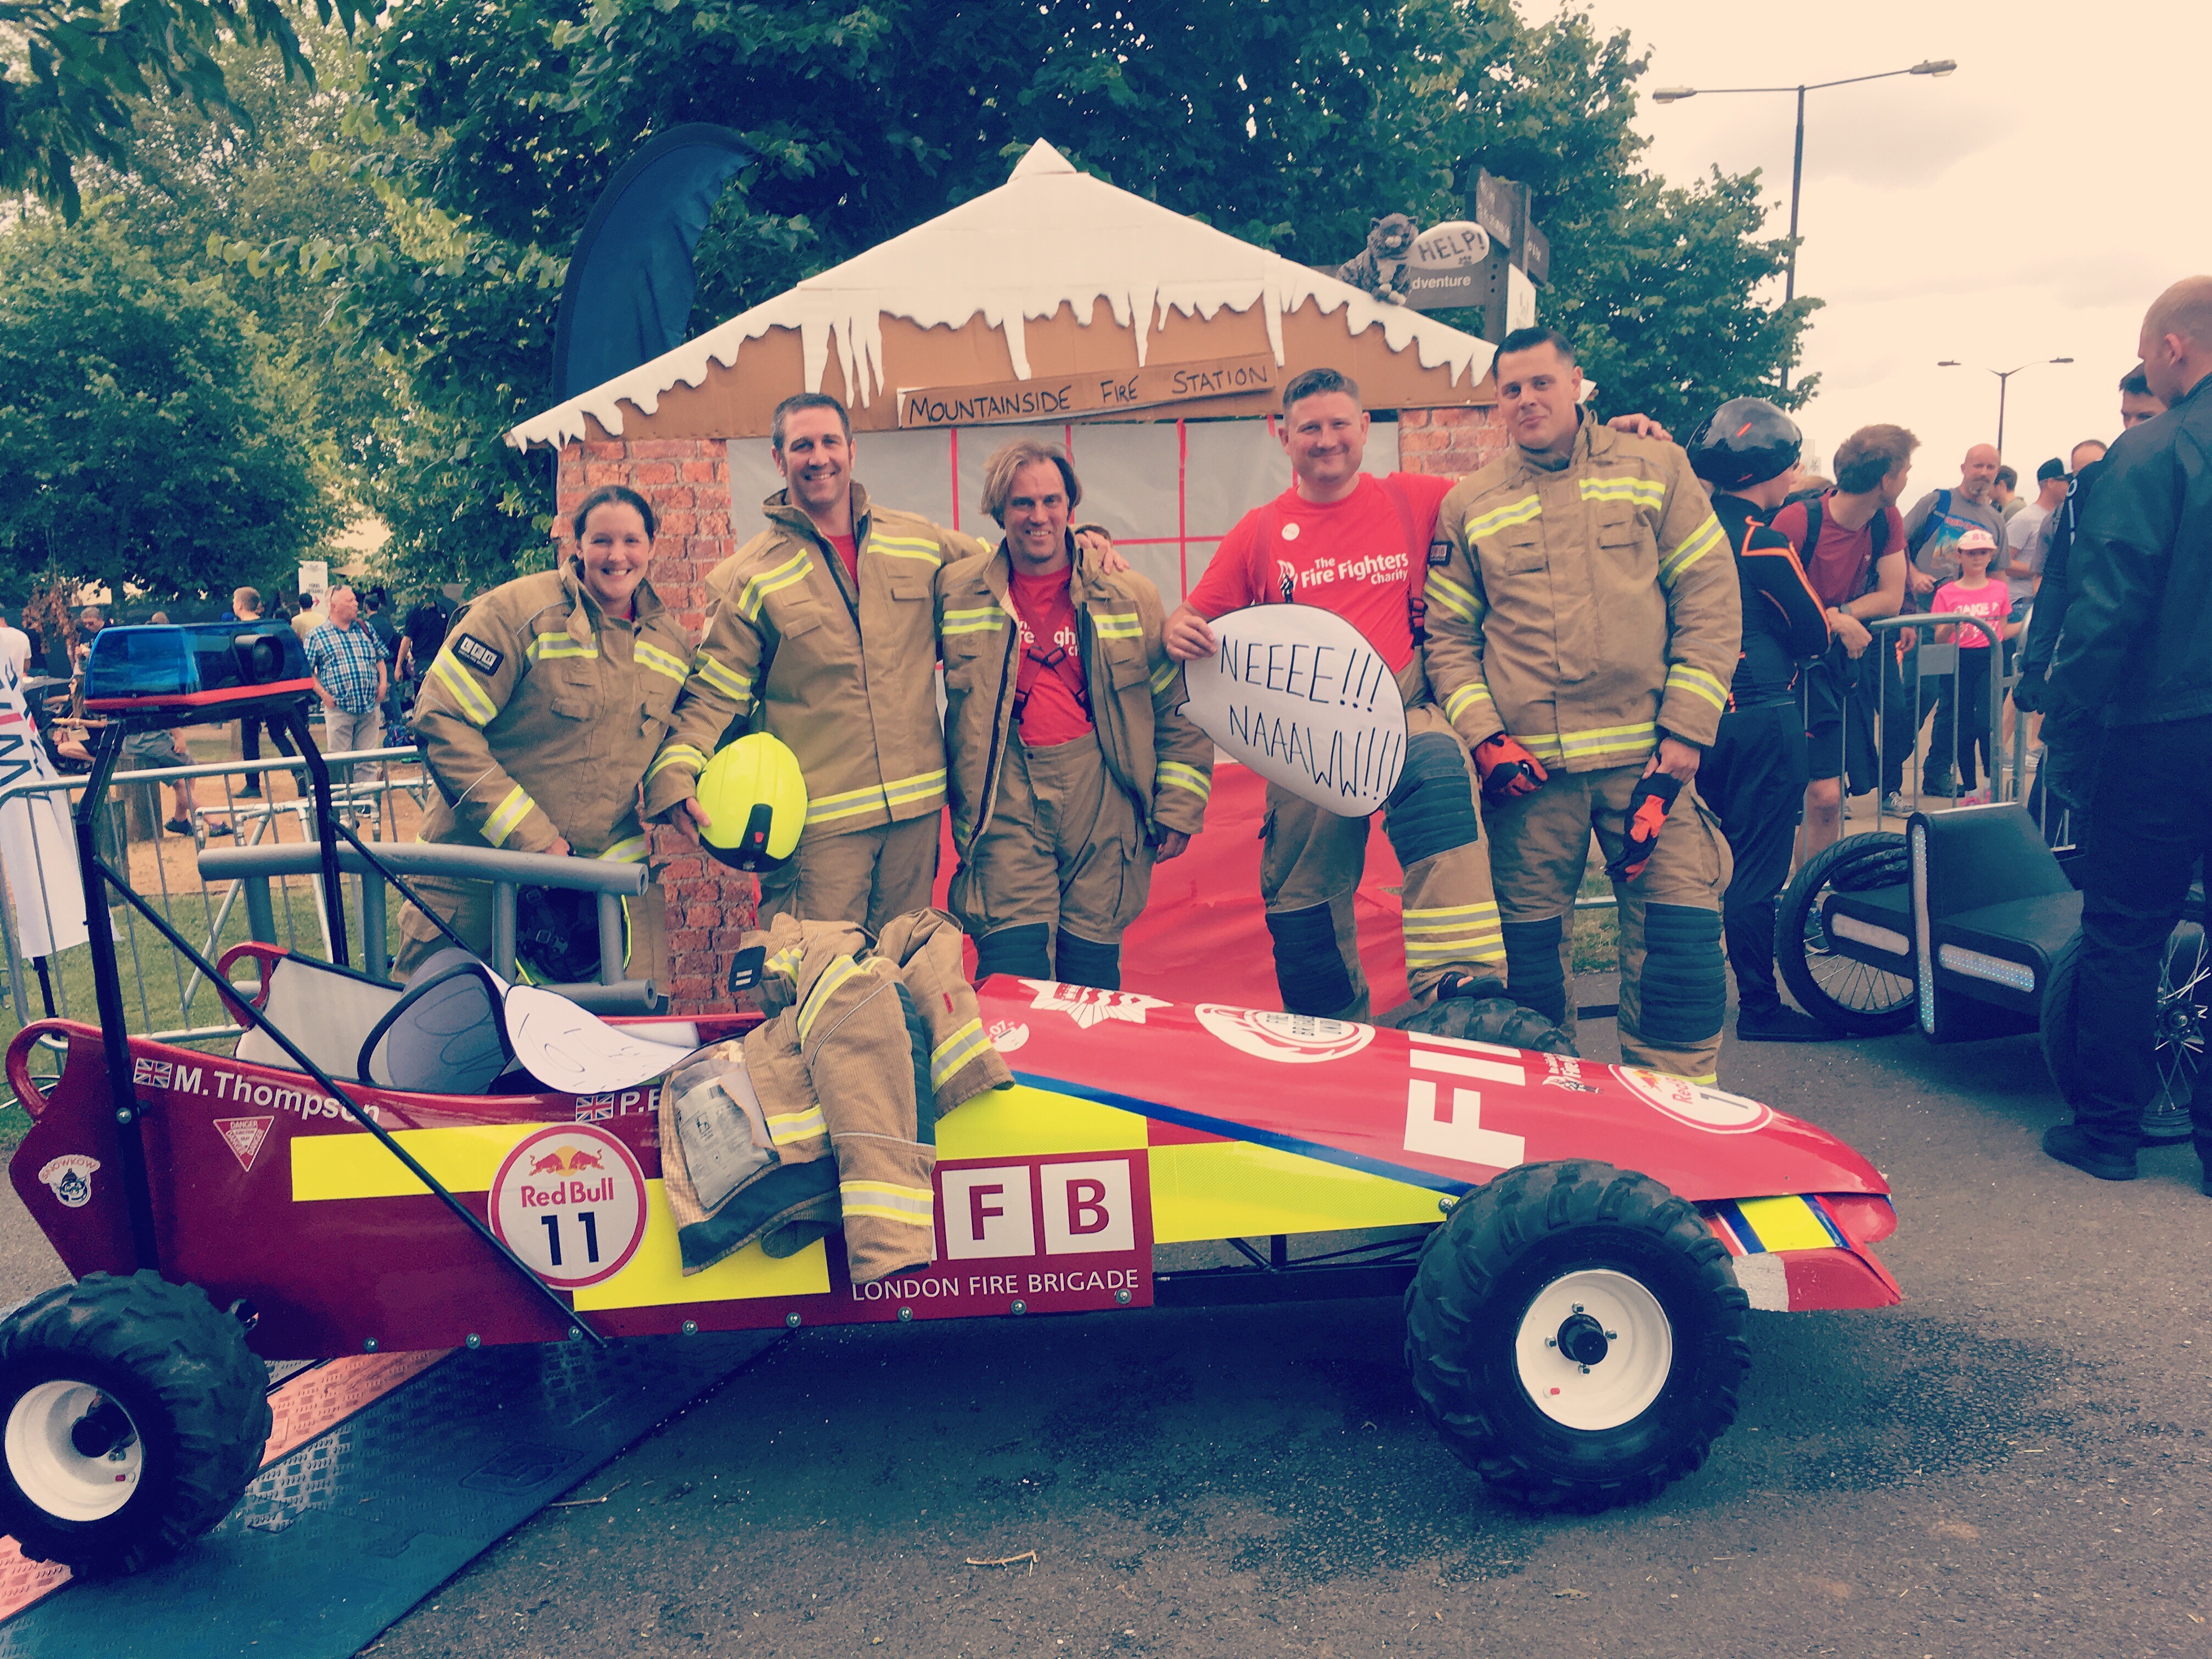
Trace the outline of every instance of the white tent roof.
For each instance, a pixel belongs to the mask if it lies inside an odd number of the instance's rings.
[[[583,439],[587,413],[610,434],[623,431],[624,400],[650,415],[675,385],[699,386],[713,364],[733,365],[741,344],[781,326],[800,332],[806,386],[821,388],[834,341],[853,399],[866,406],[884,390],[880,316],[901,316],[921,326],[962,326],[977,314],[1004,331],[1017,379],[1030,379],[1024,324],[1054,316],[1064,302],[1086,324],[1098,298],[1109,301],[1117,323],[1134,329],[1142,367],[1157,307],[1209,319],[1224,308],[1242,313],[1261,304],[1277,363],[1285,361],[1281,317],[1311,300],[1324,315],[1346,307],[1351,333],[1378,326],[1394,353],[1413,347],[1423,368],[1449,368],[1454,385],[1486,374],[1494,351],[1489,344],[1081,173],[1041,139],[1001,186],[821,274],[643,365],[516,426],[507,437],[517,448]]]

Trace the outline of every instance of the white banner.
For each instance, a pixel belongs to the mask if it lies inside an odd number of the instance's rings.
[[[1395,786],[1405,757],[1407,731],[1404,708],[1394,673],[1352,624],[1333,611],[1291,603],[1250,607],[1229,613],[1211,623],[1218,647],[1213,655],[1185,665],[1188,698],[1183,712],[1227,754],[1291,793],[1340,817],[1364,817],[1377,810]]]
[[[58,791],[11,798],[0,811],[0,865],[14,902],[17,947],[25,959],[52,955],[89,939],[67,792]],[[0,788],[22,781],[58,778],[27,705],[26,695],[12,663],[0,657]]]

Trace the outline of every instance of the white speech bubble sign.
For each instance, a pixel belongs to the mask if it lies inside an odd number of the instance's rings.
[[[513,984],[505,993],[503,1014],[514,1056],[538,1083],[556,1092],[583,1095],[603,1093],[630,1087],[670,1072],[685,1055],[667,1045],[639,1041],[609,1025],[572,1000],[541,988]]]
[[[1363,817],[1377,810],[1396,785],[1405,757],[1407,728],[1401,697],[1390,667],[1350,622],[1334,612],[1310,605],[1289,604],[1249,607],[1224,615],[1211,624],[1218,642],[1215,653],[1185,664],[1188,700],[1183,713],[1230,756],[1296,795],[1341,817]]]

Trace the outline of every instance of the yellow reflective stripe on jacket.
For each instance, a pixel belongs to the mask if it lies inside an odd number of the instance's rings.
[[[887,805],[896,805],[917,800],[932,793],[941,793],[945,785],[946,769],[940,768],[932,772],[889,782],[884,786],[883,793]]]
[[[1724,533],[1717,518],[1709,514],[1704,521],[1662,561],[1658,574],[1662,586],[1670,586],[1686,570],[1715,546],[1724,540]]]
[[[1167,690],[1173,683],[1182,665],[1171,659],[1164,663],[1151,677],[1150,690],[1156,696]]]
[[[779,1146],[789,1146],[804,1140],[827,1136],[829,1126],[817,1104],[793,1113],[766,1115],[765,1120],[773,1143]]]
[[[643,639],[634,641],[634,653],[638,665],[672,679],[680,684],[688,677],[689,670],[681,658]]]
[[[1195,794],[1203,801],[1210,799],[1211,781],[1208,775],[1188,764],[1169,760],[1157,762],[1155,770],[1156,781],[1160,786],[1182,788]]]
[[[597,856],[601,861],[629,862],[643,862],[647,855],[648,847],[647,838],[641,835],[621,841],[609,847]]]
[[[879,1181],[857,1179],[840,1182],[841,1210],[845,1218],[865,1217],[924,1227],[933,1227],[934,1215],[932,1189],[928,1187],[914,1187]]]
[[[1427,575],[1424,589],[1424,596],[1428,605],[1479,625],[1486,609],[1474,593],[1440,572],[1431,570]]]
[[[1541,515],[1540,496],[1532,494],[1524,498],[1468,521],[1464,527],[1470,542],[1492,535],[1506,528],[1534,520]]]
[[[447,648],[441,647],[434,659],[429,672],[453,696],[463,716],[477,727],[486,726],[499,712],[484,689]]]
[[[1004,608],[994,603],[980,608],[948,609],[945,611],[939,631],[944,635],[999,631],[1010,623],[1012,617]]]
[[[750,622],[758,623],[768,595],[805,580],[812,563],[811,551],[803,548],[782,564],[752,578],[739,592],[738,610]]]
[[[1120,638],[1139,639],[1143,636],[1139,617],[1135,612],[1094,613],[1091,616],[1094,630],[1100,638]]]
[[[1726,713],[1728,696],[1727,689],[1712,675],[1689,665],[1678,663],[1671,666],[1667,676],[1666,687],[1670,690],[1678,687],[1692,693],[1706,701],[1717,709]]]
[[[486,821],[483,832],[486,840],[494,847],[500,847],[533,809],[536,804],[520,785],[515,785],[507,793]]]
[[[1472,682],[1456,689],[1447,696],[1443,706],[1447,720],[1456,722],[1460,715],[1477,702],[1494,704],[1486,686],[1479,682]]]
[[[815,1022],[835,992],[846,982],[864,971],[852,957],[837,957],[818,975],[798,1012],[797,1028],[799,1042],[805,1043]]]
[[[533,663],[554,659],[597,659],[599,655],[595,639],[579,641],[565,632],[534,635],[525,651],[526,659]]]
[[[693,745],[678,743],[670,744],[664,748],[648,769],[645,777],[648,782],[661,772],[672,767],[681,766],[696,774],[704,769],[708,758],[703,752]]]
[[[1508,734],[1539,760],[1549,763],[1563,761],[1564,755],[1559,739],[1552,734],[1523,735],[1525,734]]]
[[[1577,481],[1581,497],[1586,501],[1627,501],[1639,506],[1658,508],[1664,505],[1666,487],[1663,480],[1632,477],[1586,477]]]
[[[703,648],[696,655],[690,672],[721,694],[736,701],[742,708],[752,701],[750,684]]]
[[[903,537],[871,534],[866,542],[866,550],[887,556],[915,560],[935,566],[944,563],[944,556],[934,541]]]
[[[1557,744],[1565,757],[1575,758],[1627,749],[1648,749],[1657,739],[1656,721],[1560,733]]]
[[[932,772],[810,800],[806,821],[808,824],[833,821],[872,811],[919,802],[933,794],[942,795],[947,772],[940,768]]]
[[[979,1018],[963,1024],[932,1051],[930,1073],[933,1090],[941,1088],[946,1081],[990,1045]]]

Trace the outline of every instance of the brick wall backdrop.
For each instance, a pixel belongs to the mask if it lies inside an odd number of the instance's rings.
[[[644,495],[654,508],[658,531],[653,584],[696,637],[703,629],[706,575],[755,532],[750,525],[739,538],[731,521],[726,445],[720,440],[572,442],[560,453],[557,483],[560,546],[564,556],[574,548],[567,520],[593,488],[623,483]],[[652,828],[651,864],[666,896],[672,979],[666,988],[675,1013],[694,1013],[727,1005],[726,978],[741,936],[754,920],[756,889],[752,878],[722,866],[672,830]],[[1407,471],[1437,476],[1468,475],[1505,451],[1510,441],[1495,407],[1399,410],[1401,465]]]
[[[1465,477],[1504,453],[1510,442],[1500,410],[1494,406],[1402,410],[1399,413],[1401,466],[1404,471],[1437,476]]]
[[[563,556],[574,549],[568,520],[591,490],[605,484],[623,483],[642,494],[653,507],[658,527],[652,584],[665,603],[679,613],[695,641],[703,630],[706,575],[740,544],[731,523],[726,445],[720,440],[670,441],[568,444],[561,451],[557,482],[560,544]],[[727,975],[741,936],[754,921],[756,889],[752,878],[720,865],[672,830],[650,827],[650,862],[665,896],[672,975],[665,988],[677,1013],[695,1013],[728,1004]]]

